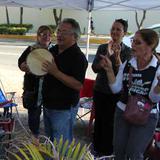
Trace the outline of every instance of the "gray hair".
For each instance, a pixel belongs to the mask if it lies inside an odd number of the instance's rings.
[[[77,40],[80,38],[80,34],[81,34],[79,23],[74,19],[70,18],[67,18],[63,19],[64,20],[60,23],[66,23],[71,24],[71,25],[73,29],[74,35]]]

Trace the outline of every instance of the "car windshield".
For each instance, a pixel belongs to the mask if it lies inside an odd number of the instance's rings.
[[[157,32],[157,33],[160,38],[160,27],[156,27],[158,28],[152,28],[153,30]]]

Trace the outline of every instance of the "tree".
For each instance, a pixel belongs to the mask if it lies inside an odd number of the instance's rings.
[[[143,9],[143,14],[142,18],[140,22],[138,22],[138,14],[136,10],[135,13],[135,18],[138,30],[141,29],[141,28],[146,17],[146,12],[148,11],[144,10]]]
[[[59,23],[60,23],[62,18],[62,14],[63,10],[61,9],[60,8],[59,15],[58,17],[57,9],[53,9],[53,13],[56,25],[56,27],[57,27]]]
[[[10,24],[9,15],[8,9],[6,5],[5,7],[6,13],[7,24],[9,25]]]
[[[23,24],[23,7],[20,7],[20,24]]]

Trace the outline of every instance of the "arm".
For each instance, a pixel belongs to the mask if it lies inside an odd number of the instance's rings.
[[[98,48],[97,52],[91,67],[92,67],[93,72],[96,73],[100,72],[104,69],[102,68],[100,62],[101,64],[101,59],[100,55],[105,55],[106,53],[106,47],[108,46],[104,45],[100,45]]]
[[[115,65],[118,69],[119,67],[122,63],[120,56],[121,50],[121,45],[117,43],[113,43],[112,46],[112,51],[114,52],[113,56],[114,54],[115,61]]]
[[[58,71],[54,70],[53,72],[53,70],[50,72],[48,72],[57,78],[57,79],[67,86],[75,90],[80,91],[80,90],[82,87],[82,83],[74,78],[75,77],[70,76],[66,74],[65,74],[58,69],[56,70]]]
[[[65,85],[66,85],[66,86],[78,91],[82,88],[83,82],[85,77],[85,73],[88,65],[86,59],[85,59],[82,57],[78,57],[76,61],[75,59],[75,65],[73,67],[74,72],[73,70],[72,75],[72,76],[66,74],[61,71],[57,66],[54,59],[53,59],[52,63],[51,63],[47,61],[43,63],[42,68],[45,72],[46,71],[60,81]],[[81,59],[78,59],[79,58]]]
[[[112,63],[109,58],[103,55],[100,55],[100,56],[102,59],[100,64],[101,68],[103,68],[106,72],[108,79],[109,84],[111,85],[115,82],[116,78],[114,74],[113,68],[112,67]]]
[[[121,65],[118,72],[117,76],[115,77],[112,67],[112,63],[111,62],[107,57],[103,56],[102,55],[103,61],[102,66],[105,70],[108,78],[109,84],[110,87],[113,93],[117,93],[121,91],[122,87],[123,75],[123,71],[126,64],[126,62]]]
[[[126,64],[126,62],[122,64],[119,68],[118,72],[116,76],[116,79],[114,84],[110,84],[110,87],[113,93],[117,93],[120,92],[123,86],[123,71]]]
[[[156,103],[160,101],[160,66],[159,66],[156,72],[156,74],[152,84],[151,90],[149,94],[149,98],[153,101],[151,102],[156,102]]]
[[[28,72],[29,70],[29,69],[26,63],[26,59],[28,55],[31,51],[31,47],[29,47],[31,46],[27,47],[19,58],[18,61],[18,67],[19,67],[21,71]]]

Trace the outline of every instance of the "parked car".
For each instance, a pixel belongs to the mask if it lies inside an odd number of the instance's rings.
[[[131,36],[126,36],[123,38],[123,42],[130,47],[131,47],[131,39],[133,38],[134,34],[129,35]],[[157,32],[157,33],[159,37],[160,40],[160,24],[155,24],[149,27],[146,28],[152,29]],[[156,49],[157,52],[160,52],[160,41],[159,44]]]

